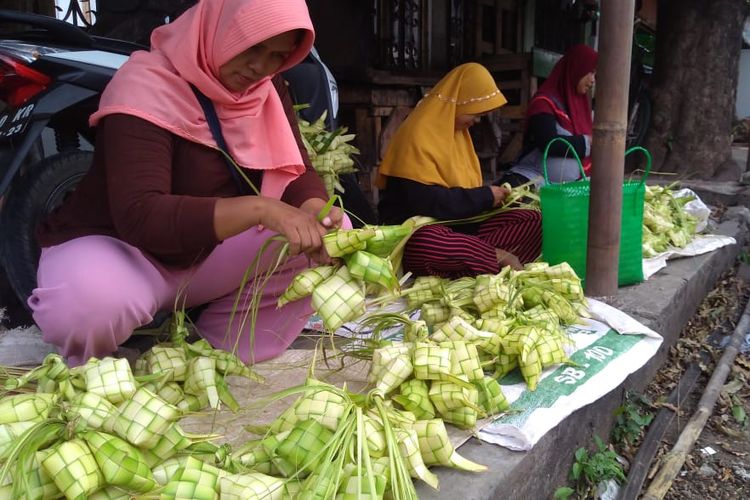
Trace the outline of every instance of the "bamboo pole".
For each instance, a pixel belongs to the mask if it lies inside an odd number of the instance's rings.
[[[622,187],[624,175],[624,160],[631,50],[633,32],[634,0],[602,0],[596,91],[596,104],[592,146],[592,166],[586,278],[586,295],[597,296],[613,295],[617,291],[622,205]]]
[[[713,373],[698,404],[698,408],[684,428],[672,450],[664,457],[662,466],[655,476],[642,499],[647,500],[661,500],[669,490],[674,479],[682,467],[688,455],[701,433],[708,419],[711,415],[717,399],[729,373],[745,336],[750,326],[750,303],[748,303],[727,347],[715,368]]]

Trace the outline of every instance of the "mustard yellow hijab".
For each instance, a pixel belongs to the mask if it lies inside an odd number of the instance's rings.
[[[451,187],[474,188],[482,185],[482,176],[479,162],[468,130],[455,131],[455,116],[467,114],[480,114],[500,107],[507,102],[488,70],[478,63],[468,63],[456,67],[445,76],[424,97],[401,125],[389,144],[384,160],[379,167],[378,186],[385,189],[388,176],[410,179],[424,184]]]

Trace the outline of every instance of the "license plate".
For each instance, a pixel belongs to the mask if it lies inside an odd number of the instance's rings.
[[[31,114],[35,106],[35,103],[30,103],[13,110],[8,110],[0,113],[0,140],[8,139],[23,132],[31,116]]]

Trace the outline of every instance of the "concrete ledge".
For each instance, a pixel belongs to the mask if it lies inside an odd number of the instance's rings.
[[[644,367],[629,376],[622,385],[602,398],[574,413],[542,438],[532,450],[527,452],[513,452],[495,445],[483,443],[473,438],[460,448],[460,453],[466,457],[488,466],[489,470],[485,473],[475,474],[447,469],[438,469],[441,491],[435,492],[420,482],[417,489],[420,498],[475,500],[501,498],[550,498],[557,487],[566,484],[575,449],[590,445],[595,434],[607,438],[614,420],[613,412],[622,402],[625,391],[629,389],[643,390],[664,362],[671,346],[676,342],[682,330],[701,302],[723,273],[732,267],[748,238],[748,230],[741,216],[719,224],[715,233],[734,237],[738,243],[701,256],[670,261],[669,265],[646,282],[620,289],[616,295],[603,300],[627,313],[664,336],[664,342],[659,351]]]

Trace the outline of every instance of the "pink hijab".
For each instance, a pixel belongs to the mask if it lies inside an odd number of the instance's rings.
[[[279,199],[287,185],[306,170],[280,99],[269,76],[242,93],[234,93],[223,86],[218,77],[220,67],[241,52],[262,41],[290,30],[301,29],[305,32],[298,46],[281,67],[280,72],[300,62],[310,51],[315,37],[305,0],[202,0],[170,24],[157,28],[151,36],[151,52],[140,51],[133,54],[117,73],[102,95],[99,109],[89,118],[92,126],[108,114],[121,113],[137,116],[190,141],[217,148],[203,112],[189,84],[193,84],[213,101],[230,154],[239,165],[249,169],[264,170],[261,195]]]

